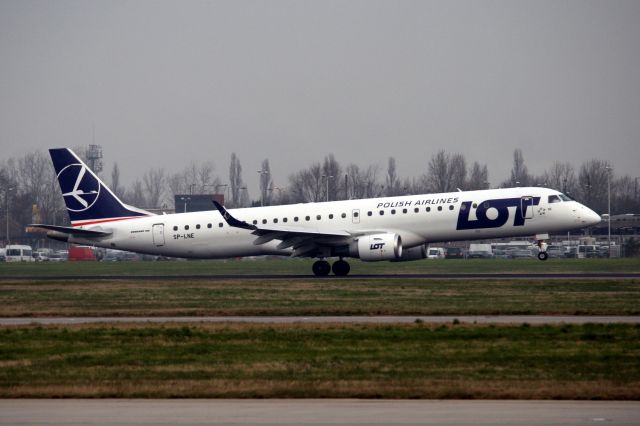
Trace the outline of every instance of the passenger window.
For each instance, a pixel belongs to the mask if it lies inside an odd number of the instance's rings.
[[[430,207],[426,207],[426,212],[430,212],[431,210],[431,208]]]
[[[201,228],[200,224],[197,224],[196,227],[196,229],[200,229]]]
[[[450,205],[449,208],[449,210],[454,210],[454,206],[452,205]]]
[[[283,218],[283,222],[285,223],[289,221],[288,220],[285,216],[285,218]]]
[[[368,211],[367,215],[370,216],[372,216],[372,211]]]
[[[311,220],[310,219],[310,216],[306,216],[305,219],[307,221]]]
[[[219,224],[220,229],[221,228],[223,227],[223,223],[221,221]]]
[[[184,229],[187,230],[189,230],[189,225],[185,225]]]
[[[355,218],[359,217],[359,212],[353,212],[353,215]]]
[[[256,225],[257,225],[258,221],[257,220],[253,220],[253,224]]]
[[[407,208],[403,209],[403,214],[405,214],[409,211],[406,209]]]
[[[341,216],[342,218],[346,218],[346,213],[342,213]]]
[[[321,220],[321,215],[317,215],[316,218],[317,220]]]
[[[273,221],[273,223],[278,223],[278,219],[276,218],[274,218]]]
[[[384,211],[382,210],[379,211],[380,216],[383,216],[384,215]]]
[[[298,222],[299,220],[300,219],[296,216],[295,218],[294,216],[294,222]]]
[[[392,215],[395,215],[396,214],[396,210],[394,209],[392,209],[391,212]]]
[[[265,220],[264,218],[262,221],[263,224],[266,224],[267,222],[266,218]]]
[[[419,208],[417,206],[415,209],[414,207],[414,212],[417,213],[419,212]]]
[[[438,206],[438,211],[442,211],[442,206]]]
[[[328,218],[329,216],[329,219],[333,219],[334,217],[334,215],[333,214],[329,214]]]
[[[175,231],[179,230],[178,229],[178,226],[174,226],[173,229]]]

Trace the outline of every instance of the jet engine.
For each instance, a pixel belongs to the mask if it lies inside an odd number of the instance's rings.
[[[403,249],[402,254],[400,258],[392,259],[391,262],[398,262],[418,260],[424,259],[427,257],[427,253],[426,244],[421,245],[409,248]]]
[[[402,241],[399,235],[391,233],[384,233],[382,234],[373,234],[360,237],[355,246],[350,247],[351,251],[356,251],[351,256],[358,257],[363,261],[378,261],[398,259],[402,257]]]

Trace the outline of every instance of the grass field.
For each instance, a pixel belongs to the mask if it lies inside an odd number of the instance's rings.
[[[496,327],[451,325],[438,327],[414,324],[405,326],[259,325],[70,326],[66,327],[13,327],[0,330],[0,397],[304,397],[578,399],[640,399],[640,327],[631,325],[531,326]]]
[[[244,275],[269,274],[287,274],[310,275],[312,260],[282,259],[266,260],[188,261],[150,262],[104,262],[14,263],[0,262],[0,276],[97,275],[101,276],[118,275],[147,275],[164,276],[237,274]],[[490,273],[509,272],[513,273],[526,272],[534,273],[559,272],[640,272],[640,258],[625,258],[621,259],[551,259],[543,263],[535,259],[513,260],[496,259],[486,260],[481,259],[467,260],[426,260],[400,263],[380,262],[367,263],[356,260],[351,261],[351,274],[391,274],[414,273]]]
[[[311,315],[493,315],[501,314],[594,315],[640,315],[640,279],[611,280],[434,280],[419,278],[378,278],[343,280],[338,278],[318,279],[301,277],[287,280],[272,279],[170,281],[136,280],[99,280],[94,282],[33,280],[25,281],[0,281],[0,317],[48,316],[142,316]]]

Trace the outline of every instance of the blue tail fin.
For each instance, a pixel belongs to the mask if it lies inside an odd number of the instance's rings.
[[[151,215],[151,213],[124,204],[111,191],[82,161],[72,150],[65,148],[49,150],[64,200],[72,225],[77,226],[132,218]]]

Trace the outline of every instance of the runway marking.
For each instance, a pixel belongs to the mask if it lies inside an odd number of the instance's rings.
[[[531,325],[584,324],[590,323],[599,324],[619,323],[634,324],[640,324],[640,316],[576,316],[506,315],[484,316],[462,315],[448,315],[446,316],[319,316],[315,317],[303,316],[276,317],[270,316],[239,316],[205,317],[190,316],[178,317],[40,317],[0,318],[0,326],[16,326],[33,324],[46,325],[61,325],[111,323],[241,323],[268,324],[321,324],[325,323],[346,324],[403,324],[412,323],[441,324],[458,322],[465,324],[496,324],[505,325],[526,323]]]
[[[306,279],[324,280],[329,279],[350,280],[373,279],[430,279],[435,280],[476,279],[480,280],[499,279],[635,279],[640,278],[640,273],[631,273],[435,273],[413,274],[357,274],[344,277],[329,276],[325,277],[317,277],[313,275],[298,275],[284,274],[272,275],[264,274],[204,275],[200,274],[188,275],[166,275],[162,276],[156,275],[45,275],[41,276],[33,275],[28,276],[20,275],[8,275],[0,276],[0,281],[45,280],[75,281],[86,280],[144,280],[167,281],[202,280],[293,280]]]

